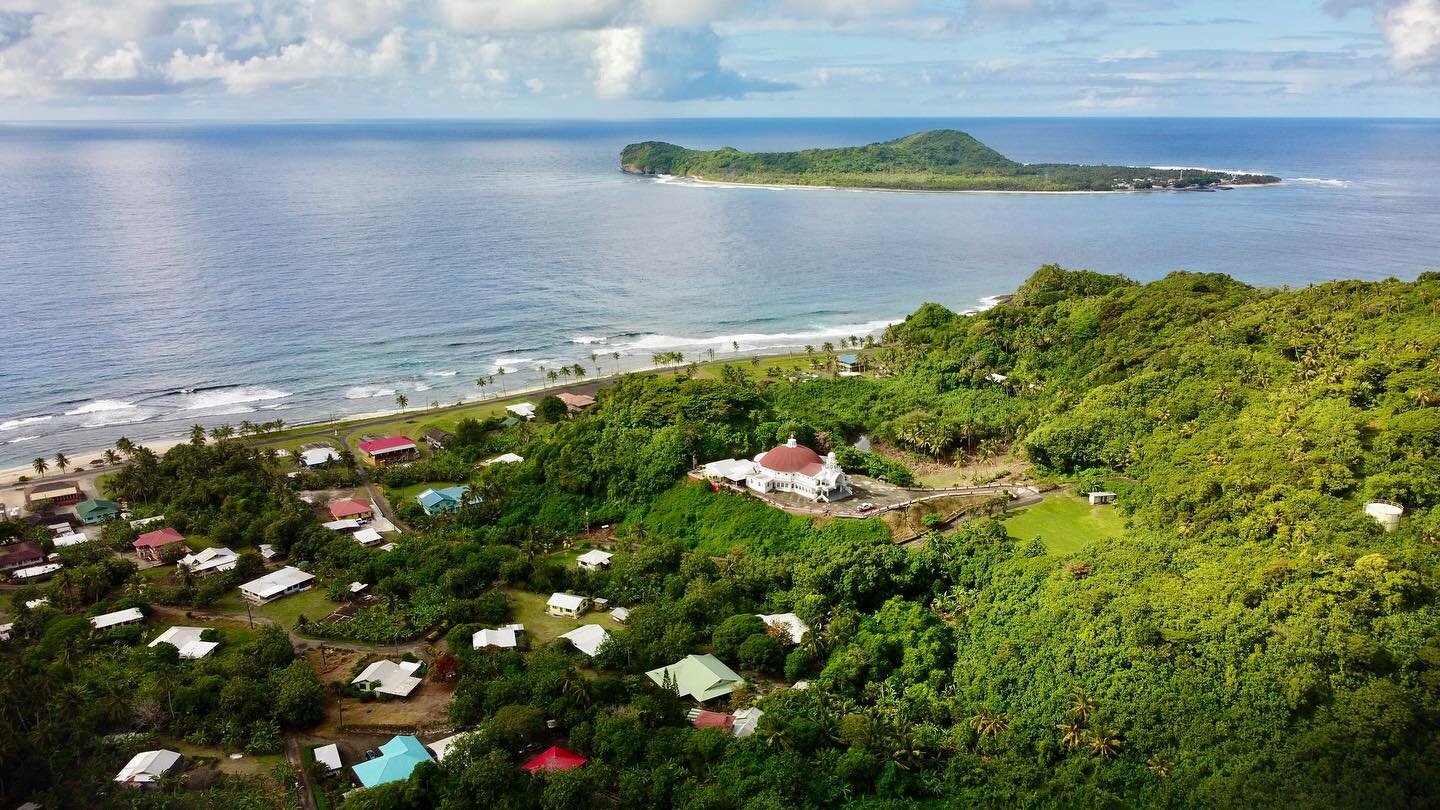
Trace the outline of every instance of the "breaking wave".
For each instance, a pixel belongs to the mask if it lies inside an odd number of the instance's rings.
[[[53,415],[44,415],[46,416],[26,417],[0,422],[0,431],[8,431],[16,429],[23,426],[41,423],[51,420]]]
[[[291,393],[264,386],[238,386],[183,394],[179,405],[182,410],[204,410],[289,397]],[[251,412],[253,408],[246,411],[227,411],[226,413]]]

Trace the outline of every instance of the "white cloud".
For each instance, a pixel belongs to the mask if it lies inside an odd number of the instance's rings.
[[[1440,0],[1404,0],[1376,10],[1376,21],[1390,46],[1393,63],[1397,69],[1406,72],[1440,67]]]
[[[314,0],[312,13],[318,29],[345,38],[363,38],[392,28],[408,6],[407,0]]]
[[[391,77],[405,65],[405,32],[400,28],[386,34],[371,52],[356,48],[339,39],[325,35],[317,35],[283,47],[273,55],[255,56],[242,60],[232,60],[213,45],[202,55],[188,54],[177,48],[165,69],[166,77],[177,83],[220,81],[229,92],[247,94],[274,87],[326,80]]]
[[[739,98],[750,93],[792,89],[792,85],[749,78],[722,65],[719,50],[720,38],[707,26],[695,28],[677,28],[650,30],[634,27],[608,29],[594,34],[595,91],[597,96],[607,99],[630,98],[665,101]]]

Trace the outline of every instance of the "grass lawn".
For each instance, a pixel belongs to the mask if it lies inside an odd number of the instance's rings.
[[[392,506],[397,507],[403,503],[413,503],[416,496],[427,489],[432,488],[438,489],[457,485],[457,482],[423,482],[403,487],[382,487],[388,500]]]
[[[1086,500],[1069,494],[1055,494],[1036,505],[1018,512],[1004,522],[1010,536],[1022,540],[1040,538],[1052,555],[1067,555],[1080,550],[1096,541],[1124,534],[1123,517],[1114,505],[1090,506]]]
[[[254,616],[270,618],[286,630],[293,630],[299,616],[303,615],[313,621],[321,619],[331,614],[339,605],[328,598],[324,589],[320,587],[315,587],[301,593],[281,598],[261,606],[253,606],[251,610]],[[245,613],[245,603],[238,594],[230,594],[215,604],[214,609],[243,617]]]
[[[546,556],[545,560],[557,562],[566,567],[575,567],[580,556],[590,549],[587,548],[576,548],[559,551]]]
[[[588,614],[577,620],[550,616],[545,611],[545,605],[549,598],[548,594],[543,595],[507,588],[506,594],[511,604],[513,621],[524,625],[532,647],[542,646],[548,644],[561,634],[580,626],[597,622],[599,614]]]

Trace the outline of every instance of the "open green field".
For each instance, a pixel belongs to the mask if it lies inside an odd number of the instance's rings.
[[[328,598],[324,589],[320,587],[315,587],[301,593],[284,597],[264,605],[251,607],[253,616],[269,618],[287,630],[293,630],[298,619],[302,615],[312,621],[321,619],[331,614],[339,605]],[[238,593],[231,593],[214,605],[216,610],[244,616],[245,612],[245,603]]]
[[[404,503],[414,503],[416,495],[430,488],[442,488],[455,486],[460,482],[440,481],[438,482],[423,482],[401,487],[382,487],[390,504],[396,507]]]
[[[542,595],[508,588],[505,595],[510,599],[513,621],[524,625],[532,647],[547,645],[561,634],[585,624],[598,623],[599,614],[590,613],[577,620],[550,616],[544,610],[550,594]]]
[[[1114,505],[1090,506],[1086,500],[1067,493],[1057,493],[1037,504],[1016,513],[1004,522],[1010,536],[1022,540],[1039,538],[1052,555],[1066,555],[1076,552],[1097,541],[1124,534],[1123,517]]]

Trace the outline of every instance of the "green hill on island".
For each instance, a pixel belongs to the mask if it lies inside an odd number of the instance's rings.
[[[1167,189],[1200,189],[1226,185],[1278,183],[1280,178],[1268,175],[1236,174],[1205,169],[1165,169],[1125,166],[1065,164],[1026,164],[1011,160],[968,134],[954,130],[930,130],[885,142],[861,146],[782,152],[745,152],[729,147],[708,151],[692,150],[669,143],[653,141],[631,144],[622,149],[620,160],[623,172],[647,175],[673,175],[714,182],[874,188],[902,190],[1101,191]]]

